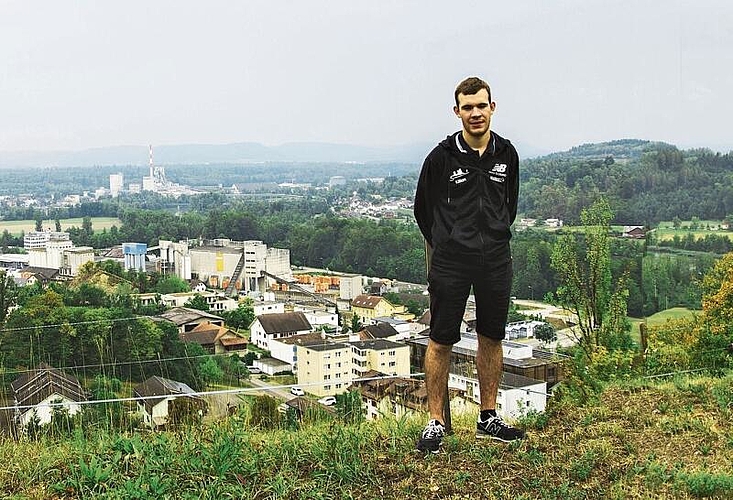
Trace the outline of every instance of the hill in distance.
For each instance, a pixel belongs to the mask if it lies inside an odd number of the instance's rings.
[[[233,164],[273,162],[393,162],[420,163],[438,141],[434,143],[428,142],[389,146],[363,146],[347,144],[312,142],[295,142],[272,146],[251,142],[244,142],[225,144],[190,144],[154,146],[154,162],[159,165],[195,165],[215,163],[229,163]],[[95,148],[77,151],[0,151],[0,168],[45,167],[77,167],[127,165],[147,165],[149,160],[148,145],[130,145]],[[529,146],[517,144],[523,159],[548,152]]]

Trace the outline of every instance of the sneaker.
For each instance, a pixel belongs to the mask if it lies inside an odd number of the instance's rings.
[[[510,442],[523,439],[526,433],[522,430],[511,426],[506,423],[499,417],[495,416],[496,417],[491,417],[484,421],[479,420],[477,423],[476,437],[481,439],[486,438],[498,440],[504,442]]]
[[[445,427],[437,420],[432,418],[428,423],[422,433],[417,445],[417,450],[437,454],[442,443],[442,439],[445,433]]]

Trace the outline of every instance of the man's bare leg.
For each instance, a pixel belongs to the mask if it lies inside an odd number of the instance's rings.
[[[503,368],[503,350],[501,340],[496,340],[482,335],[478,335],[478,350],[476,359],[479,383],[481,410],[495,410],[497,398],[498,388],[501,380]]]
[[[428,397],[428,403],[430,418],[445,424],[443,413],[444,405],[444,398],[448,380],[450,363],[451,345],[445,345],[429,340],[425,360],[426,389]]]

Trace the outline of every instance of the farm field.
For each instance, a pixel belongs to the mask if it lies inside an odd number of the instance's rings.
[[[26,233],[35,230],[35,220],[25,220],[23,221],[0,221],[0,233],[6,230],[12,235],[17,236],[22,232]],[[121,227],[121,221],[115,217],[91,217],[93,231],[101,231],[105,229],[109,230],[113,226]],[[70,219],[60,219],[62,231],[72,227],[82,227],[82,218],[72,218]],[[43,228],[54,230],[56,222],[52,219],[43,220]]]
[[[675,229],[672,222],[661,222],[656,229],[653,230],[658,241],[665,241],[672,240],[676,235],[680,238],[686,237],[688,234],[692,234],[695,239],[702,239],[711,234],[723,236],[733,240],[733,231],[729,231],[721,228],[722,221],[716,220],[702,220],[697,221],[696,228],[692,229],[692,221],[683,221],[678,228]]]

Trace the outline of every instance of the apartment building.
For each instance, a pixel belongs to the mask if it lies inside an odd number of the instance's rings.
[[[355,378],[363,377],[365,373],[371,370],[375,370],[385,374],[402,376],[406,376],[410,374],[410,349],[408,345],[383,339],[371,339],[352,342],[349,342],[352,349],[353,360],[352,373]]]
[[[318,397],[344,393],[351,383],[352,375],[352,347],[346,343],[335,343],[321,342],[321,343],[297,346],[297,377],[298,383],[305,391]]]

